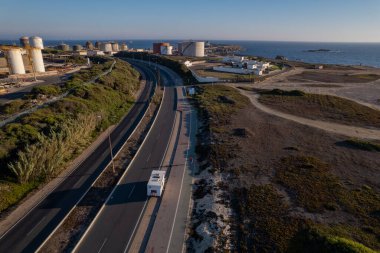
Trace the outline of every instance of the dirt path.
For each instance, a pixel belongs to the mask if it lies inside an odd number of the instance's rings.
[[[266,113],[289,120],[305,125],[316,128],[324,130],[330,132],[347,136],[356,138],[380,140],[380,130],[368,129],[364,128],[345,125],[322,121],[308,119],[280,112],[269,108],[258,102],[257,97],[258,99],[258,94],[248,91],[238,89],[242,94],[248,97],[253,105],[257,108]]]

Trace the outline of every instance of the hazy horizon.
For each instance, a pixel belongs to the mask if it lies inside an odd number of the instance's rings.
[[[22,0],[15,2],[7,2],[2,4],[2,14],[0,18],[0,22],[8,25],[0,27],[0,40],[16,40],[23,35],[30,36],[37,35],[42,37],[46,40],[180,40],[188,39],[199,40],[219,40],[297,42],[374,43],[380,43],[380,35],[378,31],[380,22],[380,2],[376,0],[368,0],[364,3],[356,0],[316,1],[295,0],[291,2],[278,1],[264,2],[253,0],[242,0],[234,2],[226,0],[221,0],[216,3],[194,0],[182,5],[173,0],[151,1],[147,0],[131,1],[112,0],[107,2],[95,0],[88,3],[71,0],[56,2],[41,0],[31,1]]]

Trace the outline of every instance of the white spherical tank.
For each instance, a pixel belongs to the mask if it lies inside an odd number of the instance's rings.
[[[102,43],[100,46],[102,51],[107,52],[112,52],[112,44],[110,43]]]
[[[44,49],[43,42],[42,38],[35,36],[34,36],[30,38],[30,45],[33,47],[41,49]]]
[[[172,55],[173,47],[174,46],[161,46],[160,50],[162,55]]]
[[[7,58],[11,69],[10,70],[12,74],[25,74],[25,69],[22,56],[21,53],[21,49],[17,48],[15,48],[7,51]]]
[[[37,48],[34,48],[30,50],[32,62],[33,62],[33,67],[35,72],[41,73],[45,72],[45,70],[43,58],[42,54],[41,49]]]

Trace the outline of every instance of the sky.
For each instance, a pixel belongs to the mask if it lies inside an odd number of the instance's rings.
[[[238,40],[289,41],[350,42],[380,42],[380,0],[231,0],[194,0],[190,1],[170,0],[81,0],[0,0],[0,39],[16,39],[24,35],[30,36],[37,35],[47,39],[67,40],[72,39],[166,39]]]

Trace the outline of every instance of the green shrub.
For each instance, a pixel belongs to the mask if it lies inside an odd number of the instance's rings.
[[[56,96],[60,94],[62,92],[60,87],[56,85],[40,85],[42,86],[37,86],[33,88],[31,92],[34,97],[38,96],[39,95]]]
[[[291,245],[288,250],[288,252],[301,253],[307,249],[307,252],[314,253],[324,252],[339,253],[374,253],[377,252],[359,243],[349,239],[331,235],[325,234],[320,231],[316,229],[309,229],[305,230],[302,230],[293,240]]]
[[[16,113],[20,111],[26,106],[27,102],[27,101],[21,99],[17,99],[2,105],[0,105],[0,110],[1,114],[7,115],[11,115]]]

